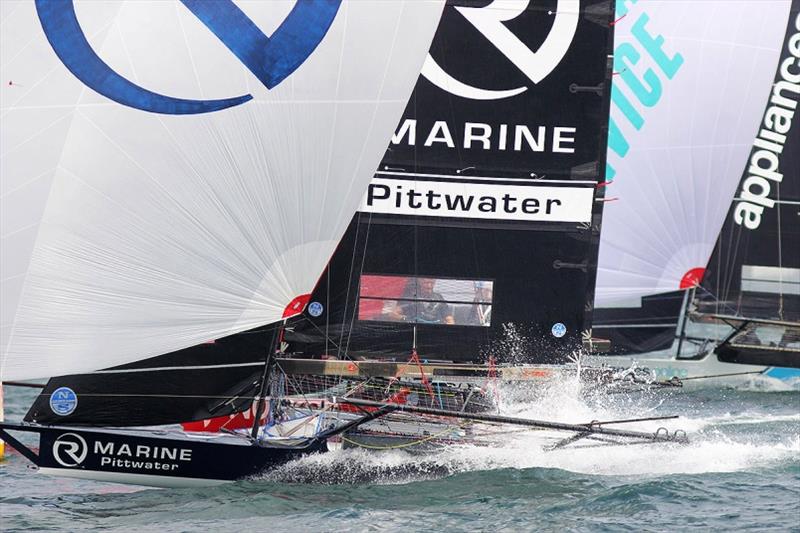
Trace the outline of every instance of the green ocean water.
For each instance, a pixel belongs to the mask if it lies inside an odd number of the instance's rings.
[[[373,531],[411,531],[434,530],[465,531],[624,531],[711,530],[800,531],[800,391],[770,383],[752,383],[740,389],[718,389],[586,398],[568,384],[554,389],[534,402],[519,400],[519,391],[502,405],[505,414],[574,421],[626,416],[680,414],[680,419],[660,424],[685,429],[692,441],[687,445],[590,448],[543,452],[530,433],[508,434],[500,447],[459,446],[423,455],[394,450],[382,452],[347,450],[306,458],[260,478],[206,489],[155,489],[46,477],[28,468],[23,457],[12,454],[0,468],[0,527],[4,531]],[[6,389],[6,418],[19,420],[33,395],[33,391]]]

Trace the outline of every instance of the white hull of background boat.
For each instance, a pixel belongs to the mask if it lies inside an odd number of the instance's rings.
[[[658,381],[668,380],[676,376],[681,380],[685,388],[696,388],[726,386],[739,386],[749,383],[755,378],[771,378],[789,384],[795,381],[800,381],[800,369],[740,364],[721,361],[713,350],[709,350],[703,357],[690,359],[667,356],[640,354],[625,356],[594,356],[589,359],[590,365],[601,365],[622,370],[630,368],[634,366],[639,369],[650,370]]]

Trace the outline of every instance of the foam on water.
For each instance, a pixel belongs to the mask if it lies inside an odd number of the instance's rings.
[[[343,483],[399,483],[459,473],[500,469],[554,468],[582,474],[653,476],[726,472],[766,467],[797,458],[800,453],[800,413],[774,414],[746,412],[702,415],[702,409],[692,409],[692,414],[669,420],[626,424],[614,427],[653,432],[660,427],[687,431],[690,444],[658,444],[619,446],[599,446],[589,441],[550,451],[545,448],[570,434],[550,431],[520,431],[517,427],[496,436],[491,446],[466,445],[450,446],[437,451],[417,454],[404,451],[386,451],[346,450],[301,459],[269,474],[268,479],[280,481]],[[519,386],[500,390],[500,414],[524,418],[573,423],[680,414],[670,410],[662,392],[632,395],[588,394],[576,378],[563,378],[559,381],[527,391]],[[759,428],[764,425],[785,424],[784,438],[775,441],[774,432],[765,435]]]
[[[800,390],[800,378],[784,379],[778,379],[767,376],[757,375],[749,377],[747,380],[736,385],[736,389],[741,391],[758,392],[783,392],[796,391]]]
[[[775,415],[766,413],[762,413],[744,412],[745,413],[726,413],[719,415],[700,418],[685,418],[686,422],[683,428],[688,431],[699,431],[707,427],[738,426],[754,425],[785,422],[786,423],[800,423],[800,413],[788,414],[779,414]]]
[[[321,529],[340,531],[398,530],[497,531],[554,531],[777,530],[797,528],[800,502],[800,392],[744,391],[726,389],[672,390],[626,395],[590,394],[570,379],[547,387],[506,387],[501,390],[501,412],[510,415],[576,422],[680,414],[682,418],[651,423],[619,426],[651,430],[660,425],[687,430],[690,445],[567,448],[545,453],[542,444],[553,441],[552,432],[510,430],[495,447],[457,446],[422,455],[396,451],[347,450],[304,458],[256,480],[198,489],[157,490],[39,475],[27,469],[25,458],[13,454],[0,467],[0,529],[27,531],[162,531],[166,532],[271,529],[302,532]],[[23,389],[8,394],[8,418],[21,419],[37,391]]]

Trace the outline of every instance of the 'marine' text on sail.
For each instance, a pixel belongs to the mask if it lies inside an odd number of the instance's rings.
[[[574,146],[577,128],[573,127],[558,126],[554,127],[505,124],[494,125],[477,122],[466,122],[455,133],[446,121],[438,120],[428,127],[423,125],[416,119],[407,118],[400,124],[391,140],[393,146],[404,143],[412,147],[420,143],[426,147],[439,146],[468,149],[528,151],[536,152],[575,153]]]

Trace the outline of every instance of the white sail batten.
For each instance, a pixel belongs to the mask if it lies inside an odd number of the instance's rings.
[[[756,8],[748,2],[651,0],[617,3],[614,91],[612,95],[608,158],[610,183],[606,190],[607,203],[604,210],[595,301],[597,307],[637,306],[643,296],[674,291],[699,281],[700,272],[690,273],[693,269],[702,269],[708,262],[755,139],[779,59],[791,0],[762,0]]]
[[[442,0],[319,2],[333,7],[335,15],[318,43],[296,69],[269,90],[217,34],[184,2],[147,1],[131,2],[75,1],[75,14],[86,39],[107,67],[132,83],[155,93],[193,100],[217,100],[251,94],[250,101],[211,112],[175,114],[140,109],[100,94],[76,77],[51,47],[33,1],[4,1],[1,9],[0,92],[2,207],[2,379],[24,379],[83,372],[150,357],[279,320],[290,300],[312,289],[347,226],[383,154],[420,71],[441,12]],[[271,40],[293,51],[295,44],[277,36],[300,2],[238,2],[234,4]]]

